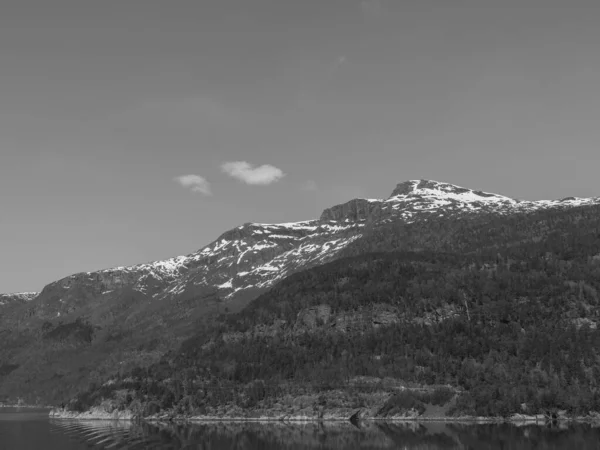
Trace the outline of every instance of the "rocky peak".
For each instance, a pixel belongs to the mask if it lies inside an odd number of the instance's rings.
[[[359,221],[367,220],[376,209],[380,206],[381,200],[355,199],[348,202],[325,209],[320,217],[320,221],[341,221],[346,220],[358,222]]]
[[[468,209],[473,209],[473,205],[480,205],[485,204],[493,207],[514,205],[518,202],[510,198],[495,194],[476,191],[451,184],[430,180],[421,179],[405,181],[397,185],[388,199],[356,199],[324,210],[320,218],[320,221],[371,222],[398,216],[404,221],[413,221],[426,216],[414,213],[432,212],[432,210],[453,209],[458,211],[464,207]]]
[[[422,179],[420,180],[410,180],[398,184],[388,199],[401,196],[417,196],[422,195],[444,197],[450,196],[467,197],[471,197],[471,201],[492,199],[513,200],[506,197],[496,194],[473,190],[448,183],[431,180]]]
[[[409,195],[414,193],[419,187],[423,188],[426,186],[433,186],[435,182],[428,180],[408,180],[410,181],[405,181],[397,184],[396,188],[393,191],[389,198],[395,197],[401,195]]]

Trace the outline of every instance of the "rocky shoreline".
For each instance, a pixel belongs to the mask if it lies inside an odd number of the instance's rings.
[[[83,412],[72,411],[62,408],[54,408],[49,411],[49,418],[58,419],[92,420],[119,420],[117,421],[125,420],[127,421],[136,419],[138,417],[131,410],[121,410],[123,411],[116,410],[109,412],[99,407],[95,407]]]
[[[577,416],[571,417],[563,414],[553,420],[544,415],[529,415],[517,414],[507,417],[458,416],[454,417],[444,416],[432,416],[426,417],[418,415],[402,414],[385,417],[375,417],[364,414],[362,410],[357,410],[350,413],[333,411],[318,415],[296,414],[267,414],[245,415],[181,415],[170,413],[157,414],[142,417],[130,410],[117,410],[110,412],[106,411],[99,407],[96,407],[84,412],[79,412],[58,408],[52,409],[49,413],[49,417],[53,419],[80,420],[111,420],[122,421],[143,420],[149,422],[197,423],[220,422],[290,422],[294,423],[321,422],[436,422],[482,424],[488,423],[545,424],[552,421],[569,422],[585,422],[600,423],[600,413],[592,412],[586,416]]]
[[[0,403],[0,409],[6,408],[19,409],[52,409],[52,406],[48,405],[35,405],[13,404],[4,404]]]

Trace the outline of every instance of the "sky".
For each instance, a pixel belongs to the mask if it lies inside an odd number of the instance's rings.
[[[600,6],[596,0],[132,0],[11,0],[4,2],[0,22],[0,292],[37,291],[50,282],[74,273],[150,261],[195,252],[229,229],[247,222],[276,223],[317,218],[324,208],[358,197],[387,198],[399,181],[425,178],[528,200],[600,196],[600,122]]]

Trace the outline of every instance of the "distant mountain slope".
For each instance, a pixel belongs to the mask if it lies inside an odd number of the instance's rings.
[[[38,295],[38,293],[32,292],[26,292],[23,293],[0,294],[0,307],[8,305],[11,305],[15,303],[21,304],[30,301]]]
[[[498,246],[518,244],[511,219],[518,216],[576,211],[600,204],[600,199],[564,199],[560,201],[520,201],[429,180],[413,180],[399,184],[387,200],[357,199],[325,210],[318,220],[273,225],[248,223],[226,232],[209,245],[189,255],[128,267],[120,267],[72,275],[48,285],[34,299],[15,308],[11,316],[0,314],[0,337],[6,338],[0,352],[0,364],[11,365],[12,371],[0,377],[0,396],[28,393],[34,398],[55,399],[64,398],[88,382],[102,379],[117,368],[124,371],[141,364],[150,364],[203,326],[204,322],[219,312],[240,310],[253,299],[293,273],[344,257],[377,251],[434,249],[449,251],[473,248],[474,236],[468,227],[504,220],[506,231],[497,235],[490,245]],[[487,232],[485,226],[476,232],[484,236]]]

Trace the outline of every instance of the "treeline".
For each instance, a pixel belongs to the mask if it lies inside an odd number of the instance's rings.
[[[292,275],[238,313],[219,317],[208,327],[184,343],[178,352],[166,355],[160,363],[113,379],[110,385],[94,387],[78,396],[71,406],[81,410],[123,391],[121,406],[137,405],[146,414],[173,407],[179,412],[198,413],[227,402],[245,408],[274,400],[288,393],[318,392],[334,389],[356,390],[355,377],[391,378],[416,385],[451,385],[463,391],[453,407],[452,414],[509,415],[517,412],[538,413],[561,408],[574,415],[600,409],[600,331],[596,328],[600,319],[600,210],[594,206],[567,211],[549,211],[533,214],[445,223],[445,231],[436,233],[437,222],[418,227],[379,228],[368,235],[351,251],[406,247],[407,251],[363,254]],[[354,330],[340,332],[333,324],[341,317],[370,317],[367,313],[383,305],[392,319],[382,326],[367,321]],[[299,319],[308,309],[327,305],[331,315],[318,318],[316,328],[304,325]]]

